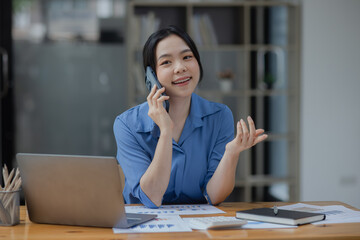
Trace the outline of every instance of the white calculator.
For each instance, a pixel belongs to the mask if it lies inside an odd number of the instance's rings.
[[[196,229],[200,230],[207,229],[231,228],[239,227],[247,223],[247,221],[245,220],[241,220],[234,217],[220,216],[217,216],[213,217],[200,217],[190,218],[186,219],[192,229]]]

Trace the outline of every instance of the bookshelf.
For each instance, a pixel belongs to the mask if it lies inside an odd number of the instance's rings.
[[[164,1],[128,1],[127,57],[129,66],[134,66],[128,70],[129,87],[128,91],[130,107],[145,101],[147,93],[144,82],[144,71],[142,65],[142,47],[149,34],[157,29],[172,24],[187,30],[197,44],[204,69],[204,77],[197,90],[198,94],[210,100],[223,103],[229,106],[233,113],[235,122],[241,118],[245,119],[249,115],[253,117],[258,128],[264,128],[269,135],[268,140],[241,154],[237,170],[236,186],[228,201],[299,201],[299,108],[300,94],[299,90],[300,72],[300,19],[301,1]]]

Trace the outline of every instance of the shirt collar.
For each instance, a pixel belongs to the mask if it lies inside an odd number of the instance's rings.
[[[191,122],[191,123],[194,128],[202,126],[204,117],[211,115],[221,110],[221,109],[218,104],[216,104],[205,99],[201,97],[194,93],[192,95],[190,112],[187,120]]]
[[[135,119],[133,119],[138,122],[135,124],[136,128],[136,132],[151,132],[156,126],[156,125],[152,119],[148,116],[149,107],[146,101],[143,103],[139,105],[138,115],[136,120]]]
[[[211,115],[221,110],[220,106],[213,102],[208,101],[194,93],[192,94],[190,112],[187,120],[193,128],[201,127],[203,124],[203,118],[207,116]],[[151,132],[155,136],[159,136],[160,132],[158,126],[154,122],[148,115],[149,108],[147,102],[142,103],[144,104],[139,105],[138,119],[138,123],[136,127],[136,132]]]

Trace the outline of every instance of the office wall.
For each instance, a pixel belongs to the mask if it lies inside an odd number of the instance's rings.
[[[304,0],[303,5],[302,61],[301,140],[301,200],[339,200],[360,208],[360,75],[360,0]]]
[[[127,95],[126,61],[124,61],[126,50],[125,46],[120,44],[96,44],[73,42],[38,43],[14,41],[14,52],[16,68],[15,77],[16,114],[17,118],[16,125],[16,152],[49,153],[58,154],[100,155],[111,156],[116,155],[116,146],[112,129],[114,120],[117,115],[126,110],[128,104]]]

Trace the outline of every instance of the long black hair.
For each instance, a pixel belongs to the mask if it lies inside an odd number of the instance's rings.
[[[189,35],[184,31],[178,27],[173,25],[169,25],[171,26],[166,27],[155,32],[150,36],[144,46],[143,51],[143,65],[146,72],[146,66],[150,66],[156,73],[156,48],[158,43],[162,40],[170,35],[174,34],[178,36],[185,41],[185,42],[189,47],[197,61],[199,65],[200,71],[200,76],[199,83],[202,79],[203,73],[203,69],[201,64],[200,57],[199,53],[195,44]]]

